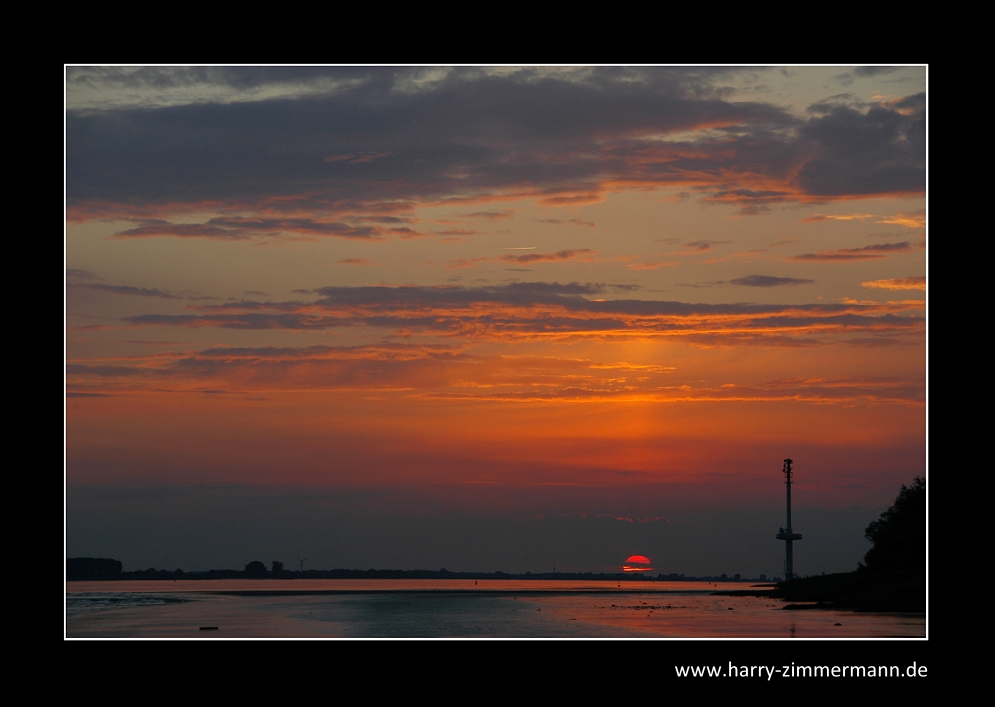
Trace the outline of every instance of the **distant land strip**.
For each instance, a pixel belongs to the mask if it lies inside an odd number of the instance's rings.
[[[267,570],[236,570],[230,569],[187,572],[180,570],[149,569],[123,572],[120,561],[100,558],[70,558],[67,562],[66,581],[147,580],[289,579],[336,579],[451,580],[566,580],[601,581],[756,582],[768,581],[766,577],[748,578],[740,575],[690,576],[675,573],[650,575],[646,572],[593,573],[585,572],[506,573],[501,571],[489,572],[452,572],[445,569],[435,570],[366,570],[344,569],[320,570],[281,570],[276,572]]]

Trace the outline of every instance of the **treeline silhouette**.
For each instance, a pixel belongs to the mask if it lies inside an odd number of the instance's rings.
[[[106,579],[120,579],[122,574],[122,563],[117,560],[106,558],[97,558],[84,557],[80,558],[68,558],[66,564],[66,575],[68,580],[79,579],[99,580]]]
[[[773,595],[791,601],[818,602],[817,606],[855,609],[869,611],[898,611],[921,612],[926,610],[926,481],[924,477],[916,477],[911,486],[902,486],[894,504],[866,528],[865,537],[874,544],[854,572],[807,577],[779,583]]]
[[[71,581],[124,580],[276,579],[381,579],[524,580],[654,581],[757,582],[756,578],[729,577],[725,574],[717,576],[686,576],[678,573],[650,575],[646,573],[595,573],[589,572],[507,573],[502,571],[488,572],[451,572],[444,568],[437,570],[381,570],[375,569],[287,570],[281,562],[273,561],[269,570],[260,560],[247,563],[244,570],[222,569],[186,572],[181,569],[169,570],[152,568],[134,571],[122,571],[120,562],[116,560],[91,558],[69,558],[67,562],[67,579]],[[116,572],[94,571],[96,567],[111,567],[106,563],[115,563]]]
[[[925,574],[926,564],[926,482],[924,477],[916,477],[910,487],[903,485],[894,505],[868,526],[865,535],[874,545],[866,554],[863,563],[858,564],[858,570],[871,572],[916,571]]]

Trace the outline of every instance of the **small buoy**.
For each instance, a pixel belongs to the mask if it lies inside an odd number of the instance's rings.
[[[840,623],[835,623],[834,626],[842,626],[842,624]]]

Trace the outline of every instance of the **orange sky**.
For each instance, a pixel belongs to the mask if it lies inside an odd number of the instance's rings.
[[[865,67],[566,69],[301,69],[67,68],[66,414],[67,551],[155,564],[168,561],[236,566],[256,557],[253,542],[238,533],[206,550],[177,531],[206,508],[146,501],[166,531],[137,530],[117,495],[163,489],[253,488],[264,494],[360,494],[370,512],[425,543],[407,556],[381,552],[380,562],[445,561],[447,545],[425,527],[455,512],[497,524],[479,533],[480,561],[509,557],[499,527],[551,514],[625,518],[754,509],[782,513],[781,459],[795,458],[798,507],[848,517],[850,540],[812,544],[811,572],[860,560],[863,524],[926,466],[926,335],[925,68]],[[349,559],[293,525],[293,514],[279,518],[271,552],[309,552],[331,567]],[[610,542],[577,569],[605,567],[611,555],[647,554],[665,572],[666,551]],[[777,542],[760,543],[746,554],[759,571],[775,572]],[[726,556],[703,539],[699,554]]]

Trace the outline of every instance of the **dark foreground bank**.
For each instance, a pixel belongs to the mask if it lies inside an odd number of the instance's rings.
[[[783,599],[789,603],[789,608],[808,608],[808,606],[790,607],[791,602],[817,602],[816,607],[881,612],[926,612],[926,578],[924,573],[913,571],[880,572],[856,571],[856,572],[822,575],[796,579],[778,584],[768,596]]]

